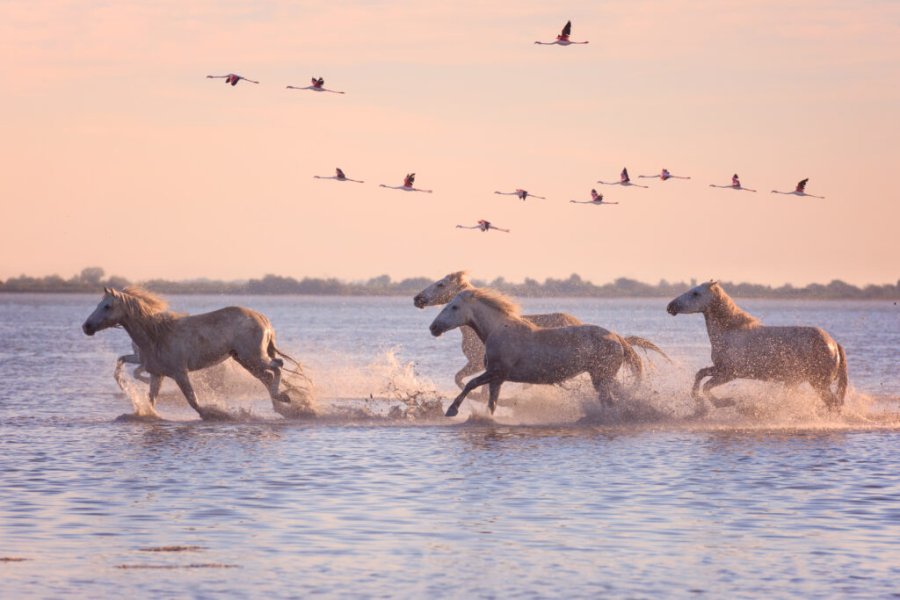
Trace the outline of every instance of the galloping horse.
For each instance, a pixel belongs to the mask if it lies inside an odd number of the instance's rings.
[[[821,328],[799,326],[775,327],[762,325],[759,320],[738,307],[717,282],[711,281],[697,286],[671,301],[666,309],[673,316],[682,313],[704,313],[712,350],[711,354],[713,366],[701,369],[697,372],[691,393],[702,409],[703,400],[699,393],[700,383],[707,375],[712,377],[703,387],[703,392],[715,401],[710,389],[735,379],[742,378],[797,384],[808,381],[829,409],[839,409],[843,403],[848,384],[847,364],[844,348]],[[837,380],[837,391],[832,393],[831,384]]]
[[[414,305],[420,309],[428,306],[443,305],[449,302],[461,291],[478,289],[469,282],[467,271],[458,271],[447,275],[424,289],[414,297]],[[485,364],[485,347],[483,342],[471,327],[464,325],[459,328],[462,334],[462,350],[468,362],[455,376],[455,382],[461,390],[465,387],[464,378],[483,371]],[[545,328],[584,325],[578,318],[567,313],[547,313],[541,314],[521,315],[521,318],[539,327]],[[629,336],[624,339],[630,344],[648,350],[653,350],[666,356],[658,347],[644,339],[636,336]]]
[[[443,305],[449,302],[461,291],[477,289],[469,282],[467,271],[460,271],[449,274],[427,287],[414,297],[414,305],[420,309],[428,306]],[[460,327],[462,335],[462,350],[468,362],[455,376],[455,383],[462,390],[465,386],[464,378],[474,375],[483,371],[485,363],[485,345],[472,328],[468,326]],[[578,318],[566,313],[549,313],[543,314],[522,315],[522,318],[540,327],[558,327],[583,324]]]
[[[455,416],[462,401],[471,390],[485,384],[489,385],[489,410],[494,413],[502,383],[506,381],[536,384],[556,384],[585,372],[589,374],[603,404],[610,404],[620,384],[614,378],[625,361],[639,382],[643,371],[642,361],[630,344],[618,335],[596,326],[588,325],[542,328],[520,316],[519,307],[509,298],[494,290],[473,288],[459,293],[448,303],[431,324],[430,331],[435,336],[464,325],[472,328],[485,347],[485,372],[469,381],[447,410],[445,416]]]
[[[278,356],[286,358],[299,367],[299,363],[276,348],[274,331],[265,315],[243,307],[229,307],[198,315],[187,316],[165,311],[165,300],[136,286],[120,291],[105,287],[102,299],[82,327],[85,334],[91,336],[102,329],[122,325],[138,349],[139,361],[150,376],[149,404],[154,407],[164,377],[172,377],[193,409],[204,419],[227,418],[226,413],[199,405],[188,373],[217,364],[231,357],[265,385],[273,402],[291,403],[288,393],[279,391],[283,361]]]

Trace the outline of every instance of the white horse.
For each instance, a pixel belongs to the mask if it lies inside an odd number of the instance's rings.
[[[717,282],[712,281],[697,286],[671,301],[666,309],[673,316],[682,313],[703,313],[712,349],[711,353],[713,366],[701,369],[697,372],[691,393],[698,403],[698,412],[706,410],[699,392],[700,382],[707,376],[712,377],[703,387],[703,393],[716,401],[710,392],[712,388],[740,378],[782,382],[791,385],[809,382],[829,409],[839,409],[843,403],[848,384],[847,362],[843,347],[832,339],[830,335],[820,328],[799,326],[774,327],[762,325],[759,320],[738,307]],[[832,392],[831,385],[837,381],[837,393]]]
[[[449,302],[461,291],[479,289],[470,283],[467,271],[458,271],[447,275],[424,289],[414,297],[414,305],[420,309],[430,306],[443,305]],[[485,364],[485,347],[483,342],[471,327],[464,325],[460,327],[462,338],[461,348],[468,362],[455,376],[455,383],[462,390],[465,386],[464,379],[482,371]],[[546,313],[540,314],[521,315],[521,317],[539,327],[560,327],[585,324],[580,320],[569,313]],[[640,347],[645,350],[652,350],[666,356],[657,346],[645,339],[635,336],[628,336],[623,339],[630,345]]]
[[[643,370],[641,359],[631,346],[618,335],[593,325],[581,325],[551,328],[541,328],[521,317],[518,306],[506,296],[494,290],[476,288],[460,292],[448,303],[431,324],[430,331],[435,336],[464,325],[472,328],[485,345],[485,372],[469,381],[447,410],[446,416],[455,416],[462,401],[474,388],[487,384],[489,388],[489,410],[494,413],[502,383],[506,381],[535,384],[557,384],[587,371],[603,405],[611,404],[620,387],[615,377],[623,363],[627,363],[639,383]]]
[[[204,419],[228,418],[227,413],[199,405],[188,373],[215,365],[231,357],[265,385],[277,411],[276,401],[290,406],[292,398],[285,392],[279,391],[283,361],[280,356],[292,361],[303,374],[299,363],[276,348],[274,331],[268,319],[260,313],[243,307],[229,307],[198,315],[186,316],[164,311],[165,301],[142,288],[132,287],[120,291],[105,287],[101,301],[82,326],[84,333],[90,336],[103,329],[121,325],[137,347],[138,360],[150,375],[149,401],[153,409],[164,377],[172,377],[191,406]]]
[[[429,306],[444,305],[454,298],[460,291],[477,289],[469,282],[468,273],[464,271],[458,271],[447,275],[424,289],[414,297],[414,305],[421,309]],[[468,326],[460,327],[462,335],[462,351],[468,362],[455,375],[455,383],[462,390],[465,385],[464,379],[480,372],[484,369],[485,359],[484,344],[472,328]],[[576,317],[566,313],[540,314],[525,315],[521,317],[540,327],[555,327],[584,324]]]

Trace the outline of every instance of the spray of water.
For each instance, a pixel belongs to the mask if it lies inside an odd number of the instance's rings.
[[[496,413],[489,414],[485,399],[472,393],[463,403],[457,420],[443,417],[444,408],[457,393],[457,389],[440,389],[432,380],[417,373],[414,362],[401,360],[398,348],[385,350],[365,364],[339,353],[320,353],[306,365],[305,376],[285,371],[283,381],[292,403],[271,402],[260,383],[232,361],[191,375],[202,405],[213,406],[240,420],[265,420],[279,417],[329,422],[458,423],[521,426],[565,425],[578,426],[713,429],[834,429],[900,427],[900,408],[896,399],[875,399],[851,388],[840,413],[828,410],[808,386],[789,387],[754,381],[736,381],[715,389],[720,406],[700,405],[689,394],[695,372],[683,364],[658,362],[638,385],[630,376],[623,377],[617,400],[612,406],[601,406],[587,376],[582,376],[556,386],[526,386],[514,383],[504,383]],[[138,417],[158,418],[147,399],[147,386],[122,373],[118,378]],[[173,386],[164,389],[159,402],[169,408],[181,409],[188,418],[195,418],[178,390]]]

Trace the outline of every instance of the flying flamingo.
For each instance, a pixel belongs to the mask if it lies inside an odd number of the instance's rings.
[[[596,189],[591,189],[591,200],[587,201],[570,200],[570,203],[577,203],[597,205],[601,205],[620,204],[617,202],[608,202],[603,200],[603,195],[597,193]]]
[[[240,80],[244,80],[255,84],[259,84],[259,82],[248,79],[242,76],[236,74],[230,73],[231,74],[217,76],[211,75],[205,76],[208,78],[224,78],[226,84],[229,84],[235,87]]]
[[[428,193],[432,193],[434,190],[429,190],[421,189],[413,187],[415,179],[415,173],[408,173],[404,179],[404,182],[402,186],[391,186],[384,184],[380,184],[380,188],[381,187],[406,191],[421,192]]]
[[[328,92],[340,94],[345,94],[345,91],[338,91],[324,88],[324,78],[320,77],[311,77],[311,86],[299,87],[290,85],[286,86],[286,89],[304,90],[309,90],[319,92]]]
[[[352,179],[348,178],[340,168],[335,168],[336,174],[335,176],[321,176],[315,175],[312,177],[319,179],[332,179],[343,182],[347,181],[351,182],[364,183],[364,181]]]
[[[802,196],[807,196],[820,199],[825,199],[825,197],[821,196],[812,195],[805,192],[805,186],[809,179],[807,178],[800,181],[796,186],[795,190],[790,192],[783,192],[775,190],[772,190],[772,193],[784,194]]]
[[[688,176],[679,176],[671,174],[666,168],[663,168],[660,174],[654,175],[639,175],[639,178],[658,178],[665,181],[671,178],[680,179],[692,179]]]
[[[741,191],[757,192],[757,190],[753,189],[746,188],[741,185],[738,174],[733,174],[732,181],[731,185],[722,185],[710,184],[710,187],[727,189],[731,189]]]
[[[571,32],[571,22],[569,19],[563,28],[560,34],[556,36],[556,40],[552,42],[535,41],[534,44],[545,45],[555,45],[566,46],[572,44],[586,44],[590,42],[584,41],[576,42],[569,39]]]
[[[623,169],[620,175],[620,181],[616,182],[607,182],[600,180],[597,181],[597,183],[608,185],[637,186],[636,187],[648,188],[649,186],[632,183],[628,173],[627,168],[623,168]]]
[[[520,200],[525,201],[529,196],[540,199],[547,199],[544,197],[538,196],[530,193],[526,190],[517,188],[514,192],[507,192],[495,191],[494,194],[507,195],[513,195],[517,196]]]
[[[487,231],[492,229],[503,232],[508,233],[510,232],[510,230],[497,227],[490,222],[482,219],[477,222],[478,224],[474,226],[455,225],[457,228],[470,229],[477,229],[483,232],[487,232]]]

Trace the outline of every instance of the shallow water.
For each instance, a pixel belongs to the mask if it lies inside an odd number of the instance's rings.
[[[116,596],[165,597],[241,596],[542,597],[548,596],[891,597],[900,578],[900,457],[900,400],[898,308],[891,303],[742,302],[768,324],[820,324],[846,347],[853,391],[842,416],[828,414],[808,390],[789,395],[777,386],[738,383],[723,387],[720,395],[735,397],[738,405],[693,420],[687,392],[695,369],[709,363],[702,317],[665,315],[665,300],[535,300],[524,303],[528,313],[562,309],[589,321],[655,341],[675,358],[675,367],[657,360],[648,385],[635,393],[628,406],[597,412],[586,386],[577,383],[560,388],[506,386],[496,420],[485,418],[482,403],[465,401],[461,420],[407,410],[453,395],[452,374],[462,365],[457,332],[433,339],[426,329],[437,309],[416,310],[409,299],[268,297],[175,297],[172,308],[194,313],[237,302],[266,312],[278,332],[279,346],[302,361],[315,381],[320,421],[287,421],[274,413],[262,389],[229,366],[224,371],[226,386],[200,384],[202,402],[214,402],[241,418],[229,423],[201,423],[171,386],[160,401],[161,422],[116,422],[133,407],[111,378],[114,359],[130,349],[123,331],[112,329],[88,339],[79,331],[97,296],[0,296],[0,597]]]

